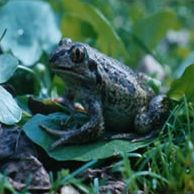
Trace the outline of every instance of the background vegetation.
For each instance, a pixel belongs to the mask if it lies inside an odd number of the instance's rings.
[[[0,118],[0,122],[7,125],[12,125],[16,122],[23,129],[28,137],[36,144],[41,146],[52,159],[63,161],[74,160],[77,165],[72,169],[72,165],[58,171],[58,177],[52,180],[52,191],[56,193],[62,185],[69,184],[73,185],[83,193],[100,193],[100,188],[108,183],[106,178],[95,177],[88,183],[78,176],[90,167],[102,169],[107,163],[110,168],[111,173],[119,173],[119,178],[126,184],[124,193],[136,193],[140,192],[147,193],[194,193],[194,96],[194,22],[193,18],[194,12],[194,1],[172,0],[157,1],[153,0],[138,0],[134,1],[120,0],[99,0],[93,1],[69,0],[0,0]],[[106,146],[101,142],[85,146],[70,146],[64,147],[57,151],[50,152],[47,147],[53,140],[50,136],[39,129],[39,124],[44,122],[51,126],[57,127],[51,120],[69,120],[68,110],[63,106],[63,114],[39,115],[33,113],[41,111],[35,105],[35,109],[27,103],[30,95],[47,105],[51,103],[50,99],[63,95],[65,84],[61,79],[52,73],[48,61],[49,55],[62,37],[69,37],[76,41],[82,41],[123,62],[135,70],[144,70],[154,78],[159,78],[162,84],[155,86],[157,90],[166,92],[169,97],[174,100],[170,116],[164,125],[159,136],[153,140],[145,140],[139,143],[134,143],[123,141],[112,141]],[[4,176],[0,174],[0,192],[7,188],[10,192],[17,193],[6,180]],[[78,113],[71,124],[83,121],[85,116]],[[152,71],[154,64],[158,67],[158,71]],[[146,62],[146,56],[150,57],[151,61]],[[114,155],[118,156],[111,159],[106,159]],[[12,85],[11,90],[8,86]]]

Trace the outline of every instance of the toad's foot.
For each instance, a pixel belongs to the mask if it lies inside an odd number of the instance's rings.
[[[54,130],[43,125],[40,125],[41,129],[45,130],[45,131],[54,136],[59,137],[59,139],[54,142],[50,147],[50,150],[52,150],[62,145],[67,144],[78,144],[85,143],[96,140],[97,138],[101,137],[101,136],[104,131],[104,125],[101,108],[100,103],[97,101],[90,101],[89,104],[88,108],[88,112],[90,116],[90,120],[84,124],[81,128],[75,129],[74,130],[72,129],[63,131],[59,130]]]

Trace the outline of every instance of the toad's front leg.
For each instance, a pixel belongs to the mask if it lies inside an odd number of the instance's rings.
[[[59,146],[66,144],[79,144],[88,142],[93,141],[99,138],[100,138],[104,131],[104,121],[102,113],[101,105],[100,101],[96,100],[97,99],[94,100],[90,99],[85,102],[86,104],[86,109],[88,113],[90,116],[90,120],[87,122],[80,128],[74,130],[64,131],[50,129],[46,127],[42,126],[41,128],[51,134],[59,137],[59,139],[52,144],[50,148],[52,150],[58,147]]]

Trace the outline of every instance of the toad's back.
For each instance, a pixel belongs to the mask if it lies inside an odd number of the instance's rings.
[[[153,93],[150,88],[145,85],[145,82],[140,75],[135,73],[129,68],[118,61],[111,58],[107,56],[88,46],[90,56],[88,56],[97,62],[100,74],[101,80],[99,84],[100,86],[100,93],[102,101],[103,110],[105,122],[107,127],[112,129],[121,130],[127,130],[130,125],[133,129],[133,123],[135,115],[139,112],[141,108],[147,106],[149,100],[153,97]]]

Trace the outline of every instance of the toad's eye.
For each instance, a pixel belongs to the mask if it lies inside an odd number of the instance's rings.
[[[85,50],[84,46],[80,45],[76,45],[72,47],[70,51],[70,56],[72,61],[76,63],[78,63],[82,62],[85,58],[86,52],[86,48]]]

